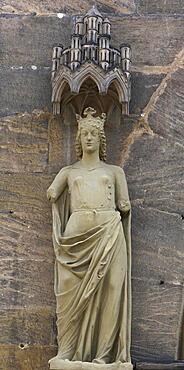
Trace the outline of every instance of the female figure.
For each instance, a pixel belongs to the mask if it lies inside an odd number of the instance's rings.
[[[57,306],[58,355],[50,361],[51,368],[55,369],[56,362],[64,369],[66,363],[72,362],[72,370],[76,360],[102,366],[109,364],[119,365],[123,369],[123,364],[128,362],[130,366],[125,369],[132,369],[130,362],[130,336],[131,314],[130,269],[131,260],[130,251],[130,205],[126,181],[123,170],[117,166],[105,164],[106,141],[103,127],[105,118],[105,113],[101,117],[94,117],[95,112],[93,108],[87,108],[84,112],[84,118],[77,116],[79,126],[76,141],[76,149],[79,161],[62,169],[55,178],[48,190],[48,199],[52,201],[53,215],[53,240],[56,257],[55,272],[55,290]]]

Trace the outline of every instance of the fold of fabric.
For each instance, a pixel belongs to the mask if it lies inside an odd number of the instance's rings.
[[[68,359],[72,361],[81,361],[98,363],[129,362],[130,358],[131,307],[131,271],[130,228],[130,212],[120,215],[119,211],[113,211],[110,220],[84,233],[70,237],[64,237],[63,234],[70,215],[69,208],[69,196],[67,188],[53,205],[53,240],[56,257],[55,268],[55,291],[57,306],[58,356],[63,359]]]

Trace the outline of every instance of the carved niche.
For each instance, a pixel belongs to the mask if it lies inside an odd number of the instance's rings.
[[[102,16],[95,6],[82,17],[76,17],[73,28],[73,33],[71,37],[71,45],[65,48],[61,45],[55,46],[53,50],[52,69],[52,103],[54,115],[62,115],[67,104],[72,105],[76,113],[81,114],[87,106],[93,106],[96,110],[98,114],[106,112],[108,120],[108,115],[114,108],[118,109],[120,115],[129,115],[129,105],[131,94],[130,66],[131,64],[131,50],[129,44],[120,44],[119,50],[111,45],[111,25],[110,21]]]

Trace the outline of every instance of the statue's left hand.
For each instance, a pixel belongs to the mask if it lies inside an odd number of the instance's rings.
[[[47,191],[47,199],[52,202],[52,203],[56,201],[56,196],[53,190],[54,189],[49,188]]]
[[[121,212],[126,213],[130,210],[131,206],[129,201],[124,201],[120,200],[118,203],[118,208]]]

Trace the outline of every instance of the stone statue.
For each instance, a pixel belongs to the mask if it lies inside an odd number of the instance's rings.
[[[48,198],[52,203],[53,217],[53,241],[56,258],[55,269],[55,291],[57,306],[58,356],[50,360],[50,369],[85,369],[96,368],[105,369],[109,368],[122,369],[132,369],[130,357],[131,303],[131,287],[130,220],[130,205],[125,175],[121,167],[105,164],[106,150],[106,142],[104,130],[105,113],[100,117],[95,117],[96,111],[92,108],[86,108],[84,112],[84,118],[77,115],[78,129],[76,140],[76,151],[79,161],[62,169],[57,175],[47,192]]]

